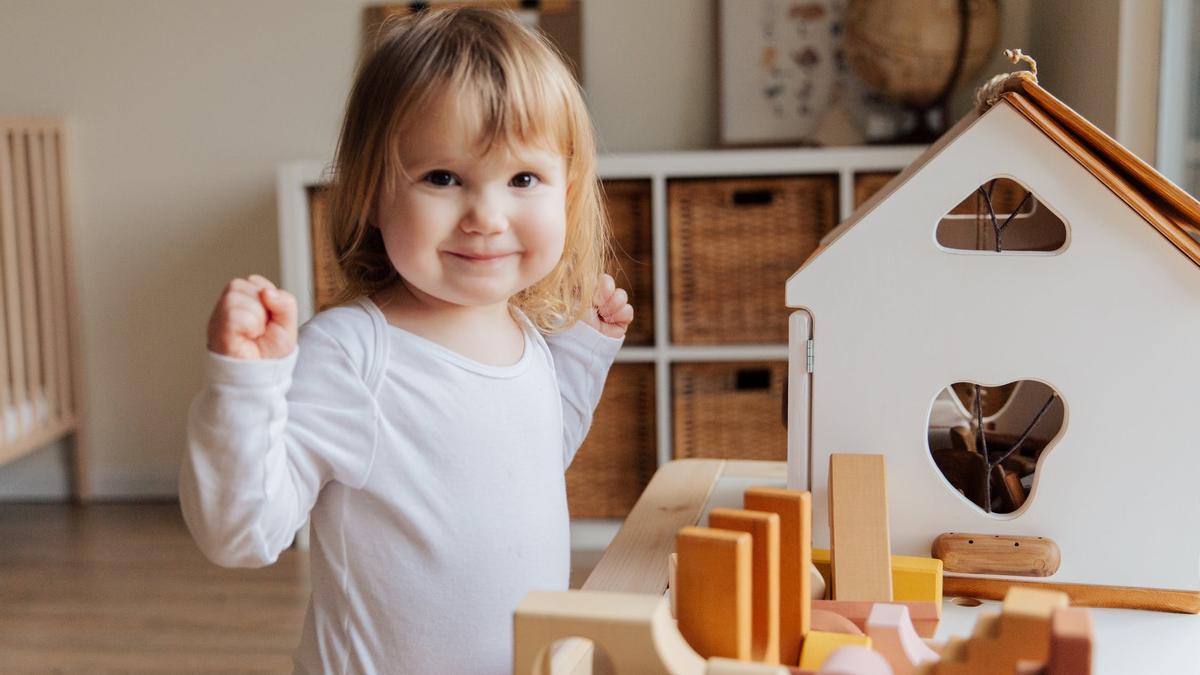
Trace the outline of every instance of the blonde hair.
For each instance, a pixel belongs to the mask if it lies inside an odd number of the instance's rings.
[[[405,175],[397,150],[399,137],[426,105],[447,91],[460,92],[461,103],[477,111],[480,140],[486,151],[498,142],[510,145],[541,145],[556,149],[565,157],[567,166],[566,229],[564,252],[556,267],[543,279],[513,296],[511,304],[524,312],[538,329],[547,333],[558,332],[575,322],[590,305],[597,281],[610,259],[609,231],[601,191],[595,172],[595,140],[591,122],[578,84],[554,48],[537,33],[523,26],[512,12],[459,7],[450,9],[420,11],[384,26],[359,67],[349,98],[335,158],[329,217],[334,250],[346,283],[330,305],[340,304],[387,288],[401,280],[387,255],[379,229],[372,223],[381,195]]]

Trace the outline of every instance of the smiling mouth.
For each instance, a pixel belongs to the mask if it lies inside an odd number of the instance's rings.
[[[483,263],[497,261],[516,254],[514,253],[496,253],[482,254],[448,251],[446,253],[451,256],[458,259],[470,262]]]

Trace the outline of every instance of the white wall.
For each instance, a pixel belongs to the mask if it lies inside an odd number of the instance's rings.
[[[330,159],[357,52],[362,0],[104,0],[0,0],[0,114],[68,115],[73,125],[71,170],[90,420],[91,480],[99,497],[173,495],[188,403],[199,383],[205,324],[215,296],[228,278],[257,271],[278,278],[274,170],[280,160]],[[703,148],[715,143],[715,51],[712,0],[584,0],[584,75],[603,152]],[[65,493],[59,448],[52,447],[0,469],[0,498],[55,497]],[[1004,34],[998,47],[1025,46],[1032,31],[1030,0],[1004,1]],[[997,60],[987,70],[1011,69]]]

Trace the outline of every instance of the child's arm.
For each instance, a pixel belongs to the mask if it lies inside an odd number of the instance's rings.
[[[305,520],[324,484],[334,480],[356,487],[364,481],[374,449],[378,409],[348,348],[316,325],[310,323],[296,337],[294,299],[259,276],[231,284],[219,303],[211,322],[205,385],[189,410],[188,443],[180,472],[180,498],[185,520],[200,548],[212,561],[225,566],[256,567],[274,562]]]
[[[626,330],[633,318],[633,310],[623,289],[617,288],[612,277],[606,274],[601,276],[590,312],[574,326],[560,334],[547,338],[554,360],[563,404],[564,430],[564,465],[568,466],[585,438],[591,423],[593,412],[600,399],[607,373],[622,343]]]

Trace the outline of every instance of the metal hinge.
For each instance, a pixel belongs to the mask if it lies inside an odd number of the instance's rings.
[[[806,371],[811,374],[814,370],[814,340],[808,339],[806,345]]]

